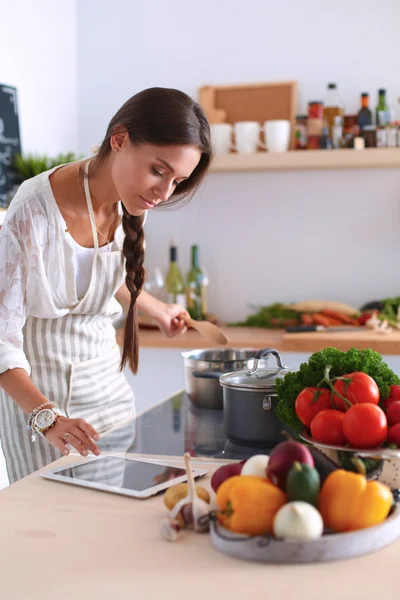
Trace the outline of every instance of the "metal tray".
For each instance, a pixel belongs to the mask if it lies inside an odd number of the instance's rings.
[[[335,446],[315,441],[307,432],[303,431],[299,435],[303,441],[313,446],[319,450],[340,467],[342,463],[340,457],[345,453],[350,457],[354,456],[365,460],[369,462],[369,466],[367,474],[367,479],[374,479],[389,486],[397,501],[400,497],[400,449],[395,449],[380,447],[365,449],[360,449],[347,446]]]
[[[250,561],[270,563],[305,563],[322,562],[346,559],[374,552],[387,546],[397,539],[400,535],[400,508],[398,504],[390,516],[381,524],[357,531],[338,534],[325,534],[317,540],[301,541],[293,539],[277,540],[269,536],[262,536],[252,537],[231,532],[217,522],[216,516],[212,516],[210,524],[210,540],[213,547],[217,550],[232,557]]]

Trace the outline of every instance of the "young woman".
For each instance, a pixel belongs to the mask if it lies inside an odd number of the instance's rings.
[[[68,452],[69,444],[82,455],[101,453],[96,443],[101,433],[134,416],[134,396],[121,370],[126,363],[136,373],[138,364],[137,308],[153,317],[166,335],[176,335],[184,331],[184,323],[177,318],[182,309],[179,305],[165,305],[141,290],[145,279],[143,222],[146,211],[188,199],[203,180],[211,161],[210,127],[201,107],[182,92],[172,89],[152,88],[139,93],[126,102],[112,119],[97,155],[90,160],[64,165],[24,182],[10,205],[0,238],[0,436],[10,481],[14,482]],[[125,325],[122,358],[116,340],[113,322],[121,314],[121,306],[116,299],[130,304]]]

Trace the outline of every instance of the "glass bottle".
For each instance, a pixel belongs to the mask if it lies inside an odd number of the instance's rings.
[[[332,131],[332,147],[336,149],[340,148],[342,145],[343,132],[343,128],[342,117],[339,115],[335,117],[334,121],[334,125]]]
[[[395,119],[395,112],[392,108],[389,112],[389,116],[386,128],[387,134],[387,147],[396,147],[398,139],[398,126]]]
[[[380,122],[378,117],[379,113],[383,113],[385,117],[384,123],[381,125],[386,125],[388,111],[389,111],[386,99],[386,90],[384,89],[379,89],[378,92],[378,102],[376,108],[376,125],[379,126]]]
[[[361,107],[358,113],[357,117],[357,121],[361,132],[367,125],[367,127],[372,125],[372,113],[369,107],[369,93],[361,93]]]
[[[329,137],[333,138],[332,137],[332,132],[336,116],[344,116],[344,104],[342,99],[339,94],[336,83],[329,83],[328,86],[324,101],[324,115],[323,113],[324,120],[327,124],[329,132]]]
[[[167,299],[168,303],[177,303],[186,308],[186,299],[184,281],[178,264],[177,247],[172,243],[170,247],[170,260],[169,269],[165,280],[167,295]]]
[[[191,268],[187,275],[187,309],[191,317],[195,320],[203,320],[207,318],[206,295],[206,288],[208,281],[204,271],[200,268],[199,253],[199,245],[192,245],[191,250]]]
[[[386,115],[385,111],[378,111],[377,114],[376,142],[376,148],[383,148],[387,147],[387,136]]]

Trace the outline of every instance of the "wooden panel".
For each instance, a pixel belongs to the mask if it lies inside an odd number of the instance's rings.
[[[265,120],[284,119],[291,121],[292,142],[291,147],[293,146],[296,119],[297,97],[297,82],[293,81],[287,82],[272,82],[249,84],[244,84],[233,86],[205,86],[199,89],[199,102],[203,107],[211,123],[234,123],[238,121],[254,120],[263,124]]]

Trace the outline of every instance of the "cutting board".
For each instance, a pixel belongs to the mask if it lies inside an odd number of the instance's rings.
[[[400,354],[400,330],[396,330],[388,334],[380,334],[368,329],[364,331],[344,332],[331,332],[327,331],[306,333],[284,333],[283,338],[283,350],[298,352],[312,353],[327,347],[334,347],[345,352],[351,348],[364,349],[370,348],[382,354]]]

